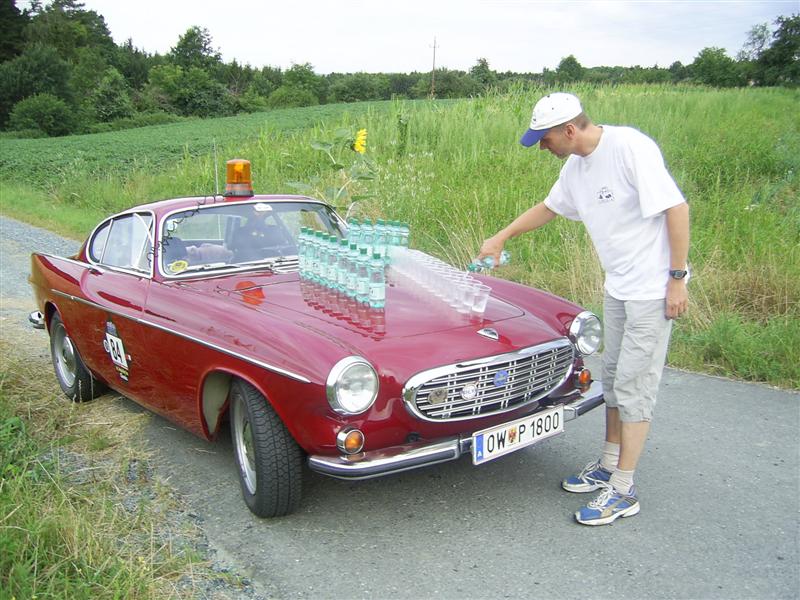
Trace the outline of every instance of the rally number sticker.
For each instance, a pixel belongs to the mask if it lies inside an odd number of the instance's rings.
[[[114,364],[123,368],[126,369],[128,368],[123,342],[120,338],[109,333],[106,333],[106,339],[104,344],[104,348],[110,355]]]

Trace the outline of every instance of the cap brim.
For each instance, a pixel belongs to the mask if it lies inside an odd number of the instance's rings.
[[[532,146],[536,144],[546,135],[550,128],[546,129],[538,130],[528,129],[527,131],[520,140],[521,145],[528,147]]]

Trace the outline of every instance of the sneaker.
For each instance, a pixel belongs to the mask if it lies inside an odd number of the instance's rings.
[[[602,487],[610,481],[611,473],[600,466],[600,462],[598,461],[586,465],[578,475],[573,475],[562,481],[562,486],[566,491],[578,493],[592,492]]]
[[[575,513],[575,518],[579,523],[587,525],[599,525],[610,524],[619,517],[629,517],[638,514],[640,510],[640,504],[636,496],[635,487],[632,487],[628,494],[622,494],[609,485],[603,485],[604,491],[596,498]]]

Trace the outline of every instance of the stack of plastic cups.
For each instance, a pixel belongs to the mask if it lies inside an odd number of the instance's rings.
[[[491,288],[477,280],[467,273],[459,270],[436,258],[415,250],[404,249],[395,253],[393,267],[398,272],[416,283],[416,290],[423,294],[437,297],[461,314],[479,316],[485,312]]]

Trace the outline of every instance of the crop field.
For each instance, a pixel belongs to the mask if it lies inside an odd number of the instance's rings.
[[[67,138],[1,141],[0,149],[1,212],[81,239],[102,216],[138,203],[166,197],[213,194],[216,169],[224,179],[224,161],[233,157],[251,159],[255,189],[263,193],[295,193],[301,183],[315,195],[337,196],[336,205],[344,213],[353,198],[363,198],[353,207],[353,215],[402,219],[411,224],[412,245],[463,267],[488,237],[534,203],[545,197],[562,164],[549,153],[523,148],[516,142],[529,123],[531,104],[546,90],[522,87],[507,94],[465,100],[369,103],[313,107]],[[794,388],[800,387],[800,144],[800,91],[780,89],[717,90],[699,87],[653,86],[578,86],[574,88],[594,122],[635,126],[658,141],[672,174],[690,203],[692,223],[690,313],[676,324],[669,360],[670,365]],[[509,242],[513,263],[497,274],[565,296],[598,311],[602,300],[602,274],[582,225],[558,219],[541,230]],[[368,133],[365,155],[357,154],[341,141],[363,127]]]

